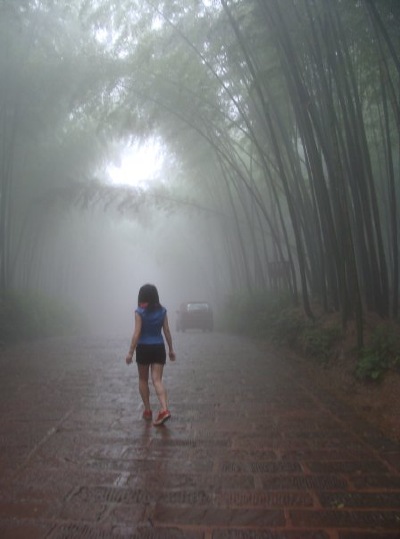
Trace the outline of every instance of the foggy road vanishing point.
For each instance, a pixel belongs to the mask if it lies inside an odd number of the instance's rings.
[[[192,331],[174,336],[178,361],[166,364],[165,379],[169,393],[172,418],[165,426],[156,428],[143,421],[135,367],[127,367],[124,361],[129,339],[57,339],[3,350],[1,358],[0,428],[1,454],[0,538],[55,538],[242,539],[363,539],[400,537],[400,448],[357,419],[354,414],[286,363],[284,359],[264,350],[262,345],[238,337]]]

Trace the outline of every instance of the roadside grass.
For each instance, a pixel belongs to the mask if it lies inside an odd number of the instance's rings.
[[[307,318],[302,308],[293,306],[288,295],[269,292],[260,292],[252,296],[239,294],[229,296],[224,307],[221,319],[221,325],[224,330],[257,338],[264,338],[279,347],[288,347],[302,356],[323,365],[331,364],[341,356],[349,356],[354,364],[354,377],[363,382],[380,382],[389,371],[400,371],[400,328],[398,322],[386,321],[367,314],[368,322],[364,337],[365,344],[362,350],[357,351],[348,332],[343,332],[338,313],[326,314],[316,305],[315,311],[320,313],[313,322]]]
[[[399,325],[391,322],[382,322],[375,326],[371,333],[368,344],[364,347],[359,356],[355,372],[357,379],[373,381],[380,382],[389,370],[400,372],[400,336]]]

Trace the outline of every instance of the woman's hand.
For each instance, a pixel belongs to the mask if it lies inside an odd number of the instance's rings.
[[[169,352],[169,358],[171,361],[175,361],[176,357],[176,355],[174,351],[172,350],[170,351]]]
[[[127,365],[131,364],[133,360],[133,356],[129,354],[130,355],[127,355],[125,360]]]

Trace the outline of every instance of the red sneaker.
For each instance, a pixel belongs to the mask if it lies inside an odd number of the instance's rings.
[[[143,414],[142,415],[143,419],[148,420],[148,421],[152,420],[152,411],[150,410],[144,410]]]
[[[164,411],[160,411],[157,418],[154,422],[153,424],[156,426],[159,426],[163,424],[171,417],[171,414],[168,409]]]

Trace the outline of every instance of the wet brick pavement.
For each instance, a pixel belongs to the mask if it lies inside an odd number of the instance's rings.
[[[0,539],[124,539],[392,539],[400,537],[400,447],[365,423],[288,362],[248,340],[230,336],[189,332],[174,336],[178,358],[176,364],[168,363],[164,376],[169,392],[172,420],[158,429],[142,420],[135,367],[123,363],[129,339],[59,339],[1,351],[0,414]]]

